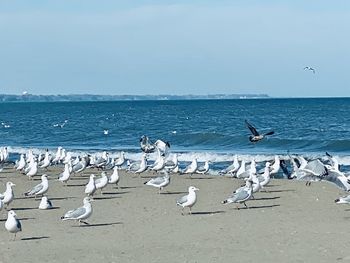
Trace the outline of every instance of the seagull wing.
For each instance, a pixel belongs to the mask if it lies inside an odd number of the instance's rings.
[[[246,120],[245,121],[246,125],[251,132],[254,136],[259,136],[259,134],[254,126],[251,124]]]
[[[37,185],[32,188],[31,190],[26,193],[25,192],[25,196],[30,196],[34,195],[43,189],[43,183],[42,185],[41,183]]]
[[[188,198],[188,195],[186,195],[182,197],[177,200],[177,205],[181,205],[187,202]]]
[[[16,222],[16,225],[19,230],[22,231],[22,227],[19,219],[15,218]]]
[[[68,211],[64,216],[65,219],[76,219],[81,216],[85,214],[86,212],[86,211],[85,207],[81,207],[77,208],[78,209]]]

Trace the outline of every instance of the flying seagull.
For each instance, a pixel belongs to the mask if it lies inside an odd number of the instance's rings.
[[[274,131],[270,131],[270,132],[263,134],[259,134],[255,127],[246,120],[245,121],[245,122],[249,130],[251,131],[252,135],[249,136],[249,140],[252,142],[257,142],[261,140],[266,136],[269,135],[273,135],[274,133]]]
[[[313,72],[315,75],[315,69],[311,67],[307,66],[303,68],[305,69],[303,70],[308,70]]]

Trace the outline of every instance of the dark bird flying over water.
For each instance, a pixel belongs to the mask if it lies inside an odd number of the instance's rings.
[[[263,139],[266,136],[275,134],[274,133],[274,131],[271,131],[264,134],[259,134],[255,127],[246,120],[245,121],[245,122],[249,130],[251,131],[252,135],[249,136],[249,140],[252,142],[257,142]]]

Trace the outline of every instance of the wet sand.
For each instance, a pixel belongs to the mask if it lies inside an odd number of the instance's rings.
[[[18,233],[16,241],[9,240],[14,237],[6,231],[4,225],[7,215],[5,208],[0,213],[0,262],[261,262],[350,262],[349,238],[350,220],[350,208],[346,205],[336,205],[333,200],[345,193],[331,184],[324,182],[313,183],[310,187],[306,187],[304,182],[281,180],[272,180],[266,192],[255,193],[255,199],[247,202],[249,209],[237,210],[234,204],[224,205],[220,203],[235,189],[242,184],[241,180],[224,177],[212,177],[204,175],[196,175],[192,180],[187,176],[173,175],[169,186],[160,195],[156,188],[143,185],[153,173],[143,173],[142,178],[121,171],[120,190],[109,184],[103,195],[97,193],[94,198],[92,215],[87,221],[91,224],[79,226],[73,221],[61,221],[60,217],[68,210],[81,206],[84,195],[84,187],[91,172],[100,175],[99,171],[86,171],[84,176],[74,174],[67,187],[55,179],[63,168],[49,168],[50,186],[47,196],[53,201],[54,210],[38,210],[40,199],[24,198],[23,193],[41,181],[38,175],[33,182],[25,176],[8,169],[0,173],[0,178],[4,184],[10,180],[16,184],[14,190],[16,198],[9,207],[16,212],[22,223],[23,231]],[[190,184],[200,188],[197,202],[193,209],[193,214],[182,216],[180,208],[176,206],[175,200],[185,194]],[[4,191],[5,187],[1,186],[0,192]]]

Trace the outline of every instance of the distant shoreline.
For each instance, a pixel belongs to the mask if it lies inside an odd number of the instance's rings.
[[[224,94],[202,95],[136,95],[98,95],[86,94],[56,95],[34,95],[30,94],[20,95],[0,94],[0,102],[63,102],[94,101],[144,101],[155,100],[159,101],[178,100],[211,100],[234,99],[264,99],[271,98],[266,94]]]

